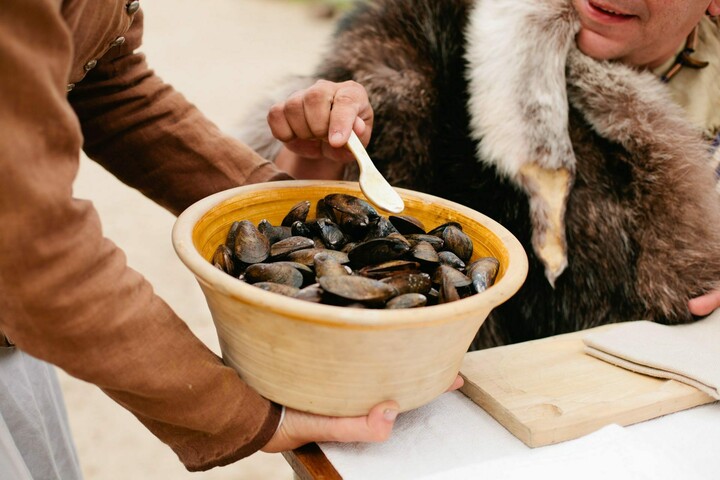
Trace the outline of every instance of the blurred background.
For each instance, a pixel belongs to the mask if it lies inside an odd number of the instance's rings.
[[[247,110],[286,75],[309,73],[329,43],[333,25],[339,14],[352,0],[154,0],[141,2],[145,15],[145,39],[143,49],[150,65],[161,77],[180,91],[223,129],[231,132]],[[59,371],[70,422],[86,480],[223,479],[292,479],[292,471],[280,454],[258,453],[232,465],[192,474],[186,471],[173,452],[153,436],[129,413],[109,399],[96,387],[71,377]],[[214,328],[203,296],[193,276],[179,261],[172,248],[170,237],[175,217],[118,181],[96,164],[83,157],[74,195],[92,200],[101,216],[105,235],[126,252],[129,264],[148,278],[158,293],[189,325],[196,335],[214,351],[220,354]]]

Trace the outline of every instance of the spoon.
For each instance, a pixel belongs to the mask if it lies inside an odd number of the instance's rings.
[[[346,146],[352,153],[356,159],[360,170],[359,183],[362,191],[369,201],[383,210],[393,213],[401,213],[404,209],[404,202],[398,194],[377,169],[354,131],[352,130]]]

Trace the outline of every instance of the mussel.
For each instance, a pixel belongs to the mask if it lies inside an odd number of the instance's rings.
[[[282,226],[290,227],[297,221],[304,222],[307,218],[310,209],[311,203],[308,199],[300,202],[293,206],[283,219],[281,223]]]
[[[248,220],[241,220],[238,225],[236,235],[234,246],[234,256],[241,262],[245,264],[251,264],[263,262],[270,255],[270,244],[268,239]]]

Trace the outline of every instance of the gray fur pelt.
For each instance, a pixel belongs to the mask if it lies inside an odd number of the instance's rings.
[[[316,77],[337,81],[354,80],[366,87],[376,116],[369,154],[392,184],[434,194],[469,206],[501,222],[521,241],[529,255],[530,269],[526,283],[513,298],[493,311],[479,332],[473,349],[534,339],[610,323],[640,319],[672,324],[692,321],[687,300],[720,285],[720,203],[707,147],[655,77],[615,63],[595,61],[578,52],[573,40],[578,26],[568,0],[378,0],[359,3],[339,24],[332,48],[317,70]],[[537,253],[545,227],[544,207],[521,170],[528,164],[569,172],[569,193],[563,205],[565,261],[552,275]]]

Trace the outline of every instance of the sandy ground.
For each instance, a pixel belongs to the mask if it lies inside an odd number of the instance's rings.
[[[329,42],[333,22],[317,18],[305,4],[286,0],[153,0],[143,3],[146,19],[145,51],[151,65],[161,77],[182,92],[222,128],[230,131],[242,115],[273,83],[289,73],[307,73]],[[130,414],[108,398],[96,387],[60,373],[70,421],[86,480],[205,479],[292,479],[292,471],[280,455],[259,453],[229,466],[192,474],[186,471],[172,451],[153,436]],[[219,349],[213,325],[203,296],[193,277],[177,258],[171,246],[170,235],[175,217],[119,182],[90,160],[83,159],[80,174],[75,185],[76,197],[92,199],[101,216],[105,234],[125,251],[130,265],[148,278],[158,292],[189,325],[199,338],[218,354]]]

